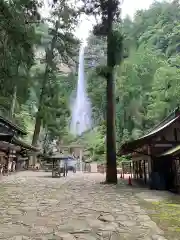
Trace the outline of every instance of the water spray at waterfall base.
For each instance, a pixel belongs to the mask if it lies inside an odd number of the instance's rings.
[[[84,71],[84,45],[82,45],[80,49],[79,56],[79,60],[78,77],[76,93],[75,98],[72,99],[70,109],[71,107],[71,117],[70,132],[74,135],[82,135],[82,133],[92,128],[92,119],[91,102],[87,95],[86,82]]]

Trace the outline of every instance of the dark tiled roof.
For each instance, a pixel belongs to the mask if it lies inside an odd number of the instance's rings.
[[[8,142],[0,141],[0,151],[7,152],[10,150],[14,150],[19,151],[20,149],[20,147],[19,146],[15,146],[14,144]]]
[[[173,119],[178,115],[179,115],[179,107],[178,107],[174,110],[165,118],[159,123],[153,127],[150,131],[152,131],[158,128],[159,128],[167,123]]]
[[[27,135],[27,132],[23,129],[18,126],[11,121],[1,116],[0,117],[0,122],[1,122],[11,128],[15,130],[20,134],[23,135]]]
[[[170,126],[175,122],[180,119],[180,115],[179,108],[177,108],[167,117],[161,122],[152,129],[151,130],[149,133],[135,140],[131,141],[128,142],[122,145],[118,153],[120,155],[124,155],[134,152],[132,151],[144,145],[155,136],[159,133],[163,131],[165,129]]]
[[[12,134],[0,133],[0,141],[9,142],[10,142],[13,136]]]
[[[169,155],[173,156],[171,155],[175,156],[179,155],[180,151],[180,145],[177,146],[172,148],[168,150],[162,154],[161,153],[160,157],[163,156],[171,156]]]
[[[25,149],[37,152],[41,151],[39,149],[27,143],[22,140],[19,139],[15,137],[13,137],[12,142],[14,145],[17,145]]]

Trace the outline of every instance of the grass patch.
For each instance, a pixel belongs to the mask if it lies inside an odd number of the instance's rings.
[[[149,202],[144,201],[143,200],[142,205],[146,210],[148,214],[154,222],[156,222],[159,227],[163,230],[167,239],[171,240],[176,239],[180,239],[180,203],[175,203],[171,201],[150,202]]]

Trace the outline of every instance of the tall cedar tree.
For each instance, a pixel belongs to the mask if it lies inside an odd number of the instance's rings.
[[[58,71],[56,65],[59,63],[65,63],[67,66],[72,61],[74,56],[76,53],[76,48],[79,43],[72,33],[74,28],[77,23],[78,16],[76,10],[69,4],[68,4],[66,0],[62,0],[53,6],[52,13],[53,19],[48,19],[52,27],[49,27],[49,34],[51,37],[51,41],[45,47],[46,56],[45,59],[45,64],[46,64],[40,93],[38,110],[36,116],[36,120],[33,137],[32,141],[32,145],[36,146],[38,142],[40,131],[43,121],[43,117],[45,109],[46,99],[47,99],[51,84],[51,79],[54,73]],[[58,62],[55,60],[58,59]]]
[[[117,184],[117,174],[116,151],[116,139],[115,134],[116,136],[115,123],[115,107],[114,88],[113,71],[117,61],[117,50],[121,57],[122,41],[122,37],[114,30],[113,25],[119,18],[120,11],[119,10],[119,0],[83,0],[84,4],[84,9],[86,14],[101,18],[101,23],[97,24],[94,28],[94,34],[97,36],[105,36],[107,39],[107,66],[102,70],[101,74],[103,74],[107,80],[107,98],[106,127],[107,125],[106,134],[107,153],[106,156],[107,160],[106,175],[106,183],[112,183]]]

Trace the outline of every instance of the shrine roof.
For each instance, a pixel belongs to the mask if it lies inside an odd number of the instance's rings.
[[[162,154],[161,153],[160,157],[167,156],[176,156],[180,154],[180,145],[177,146],[172,148],[168,150]]]
[[[150,142],[151,139],[155,137],[159,134],[164,130],[169,127],[174,123],[180,119],[180,114],[179,109],[175,109],[172,113],[161,122],[153,128],[150,131],[150,132],[143,136],[135,140],[130,141],[123,144],[118,152],[118,155],[126,155],[133,152],[138,148],[142,147]]]
[[[12,134],[4,133],[0,133],[0,141],[9,142],[10,142],[13,136]]]
[[[23,141],[25,140],[21,140],[15,137],[13,137],[12,142],[14,145],[20,146],[20,147],[25,149],[28,150],[36,152],[40,151],[41,150],[25,142]]]
[[[21,128],[17,125],[8,119],[2,116],[0,116],[0,122],[4,124],[5,125],[6,125],[10,128],[11,128],[19,133],[19,134],[23,135],[27,135],[27,132],[23,129]]]

